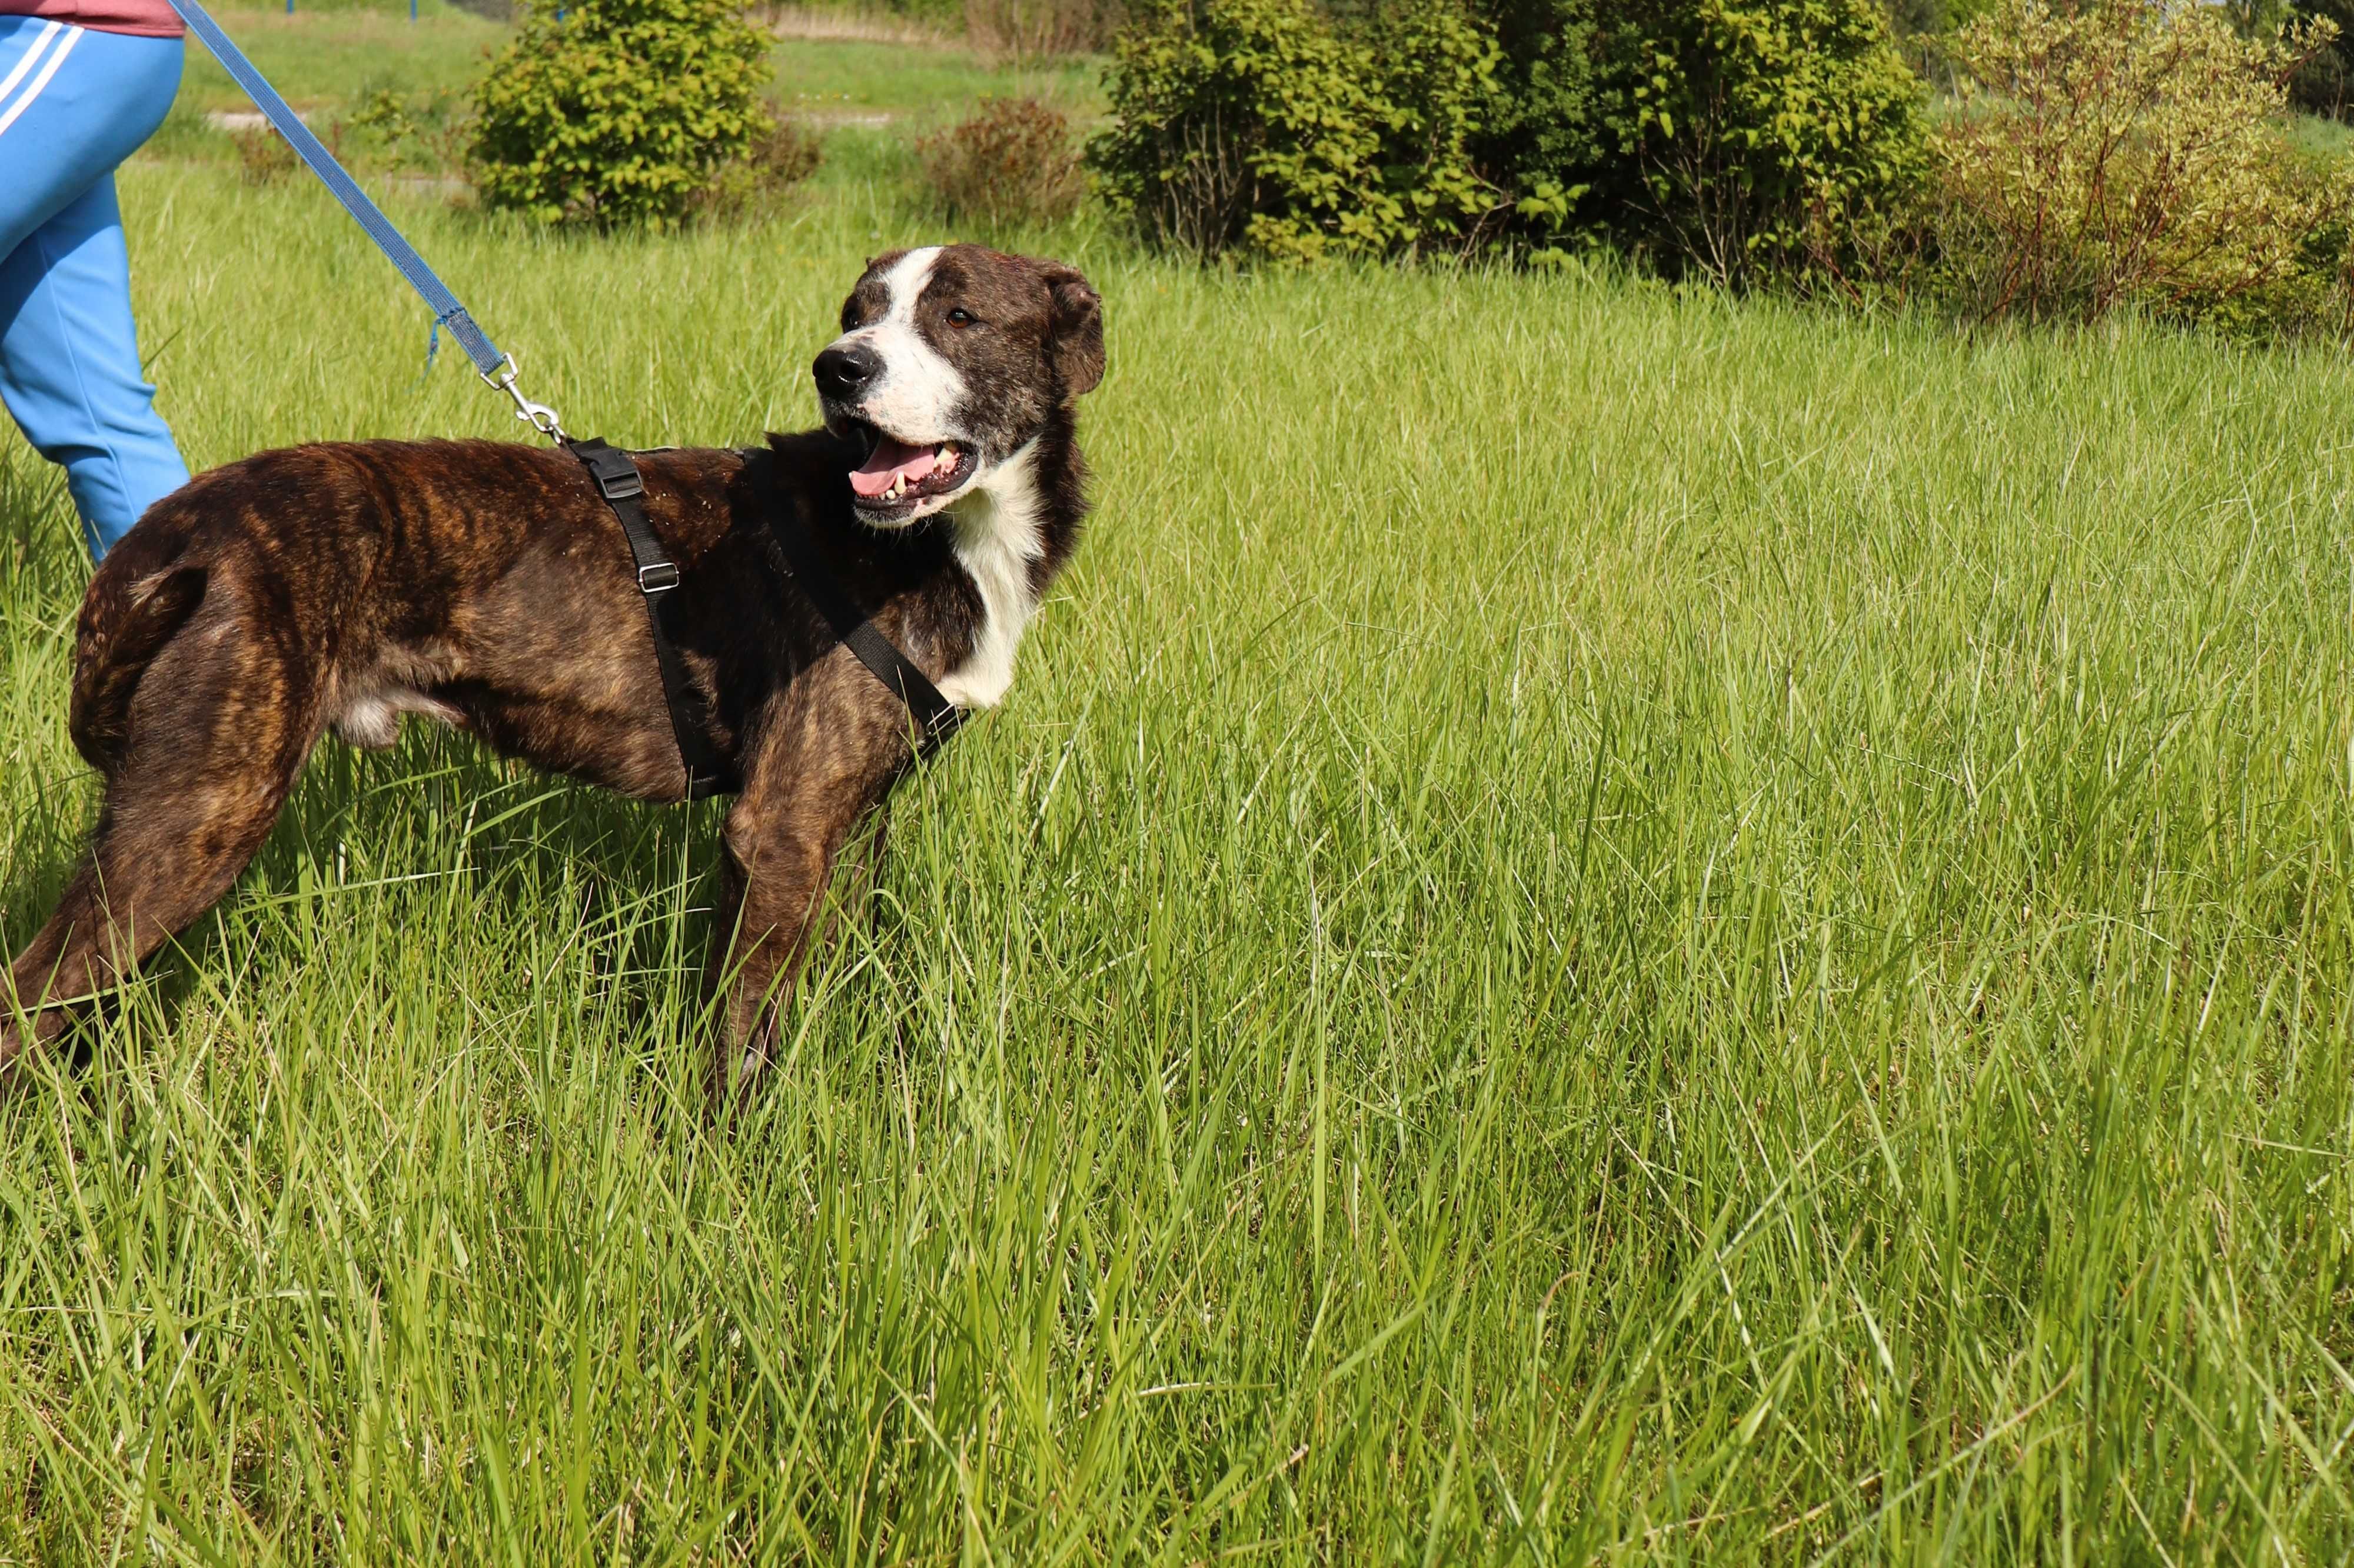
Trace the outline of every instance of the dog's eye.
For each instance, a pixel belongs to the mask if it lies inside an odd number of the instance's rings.
[[[960,307],[952,309],[948,313],[947,319],[950,324],[960,328],[969,327],[977,323],[977,318],[966,310]]]

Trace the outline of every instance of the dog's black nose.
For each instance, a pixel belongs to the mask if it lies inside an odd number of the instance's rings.
[[[842,401],[853,398],[872,383],[884,368],[879,355],[865,345],[838,346],[829,346],[817,356],[812,371],[821,395]]]

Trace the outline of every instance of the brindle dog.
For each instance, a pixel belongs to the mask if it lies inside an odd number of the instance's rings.
[[[263,842],[311,749],[327,728],[363,747],[390,746],[405,712],[456,724],[502,753],[649,801],[681,800],[685,780],[624,535],[578,462],[566,453],[501,442],[317,444],[263,453],[206,473],[154,506],[102,563],[80,615],[69,726],[77,749],[105,779],[99,827],[56,912],[12,968],[13,998],[0,994],[0,1073],[30,1040],[45,1041],[220,898]],[[960,706],[993,705],[1005,692],[1022,629],[1074,546],[1086,510],[1073,401],[1100,380],[1105,356],[1098,297],[1076,270],[1057,263],[960,246],[894,253],[872,262],[843,309],[843,334],[815,362],[825,427],[748,450],[682,450],[642,454],[647,514],[684,572],[666,615],[708,715],[708,731],[742,781],[724,831],[722,916],[733,939],[712,955],[711,982],[726,984],[715,1083],[754,1075],[770,1054],[781,1001],[802,960],[840,851],[912,761],[908,711],[834,635],[780,566],[770,527],[802,529],[843,590]]]

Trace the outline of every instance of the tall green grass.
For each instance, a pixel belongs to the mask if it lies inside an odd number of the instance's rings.
[[[1026,646],[1013,698],[899,792],[878,906],[803,991],[772,1086],[724,1136],[700,1124],[695,1001],[717,809],[649,810],[512,771],[437,735],[367,758],[325,745],[254,871],[126,1003],[0,1110],[0,1556],[21,1562],[1764,1562],[2340,1563],[2353,1551],[2352,1103],[2348,371],[2138,332],[1988,340],[1585,278],[1369,271],[1234,278],[1150,262],[1084,233],[1053,237],[1106,295],[1112,370],[1083,421],[1100,510]],[[572,428],[637,443],[736,441],[811,419],[805,367],[865,255],[938,231],[885,189],[846,180],[770,225],[656,242],[560,240],[419,206],[399,216]],[[143,323],[166,409],[197,464],[308,438],[502,432],[501,409],[453,358],[421,378],[422,313],[319,192],[147,167],[126,178]],[[0,938],[30,934],[95,806],[62,728],[72,615],[84,575],[60,485],[13,439],[0,461]]]

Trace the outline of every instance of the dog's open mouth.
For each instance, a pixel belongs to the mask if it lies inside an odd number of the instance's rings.
[[[871,442],[867,458],[849,476],[859,507],[871,513],[913,508],[925,499],[945,495],[960,488],[971,476],[972,458],[966,450],[952,441],[916,447],[863,421],[853,428],[858,438]]]

